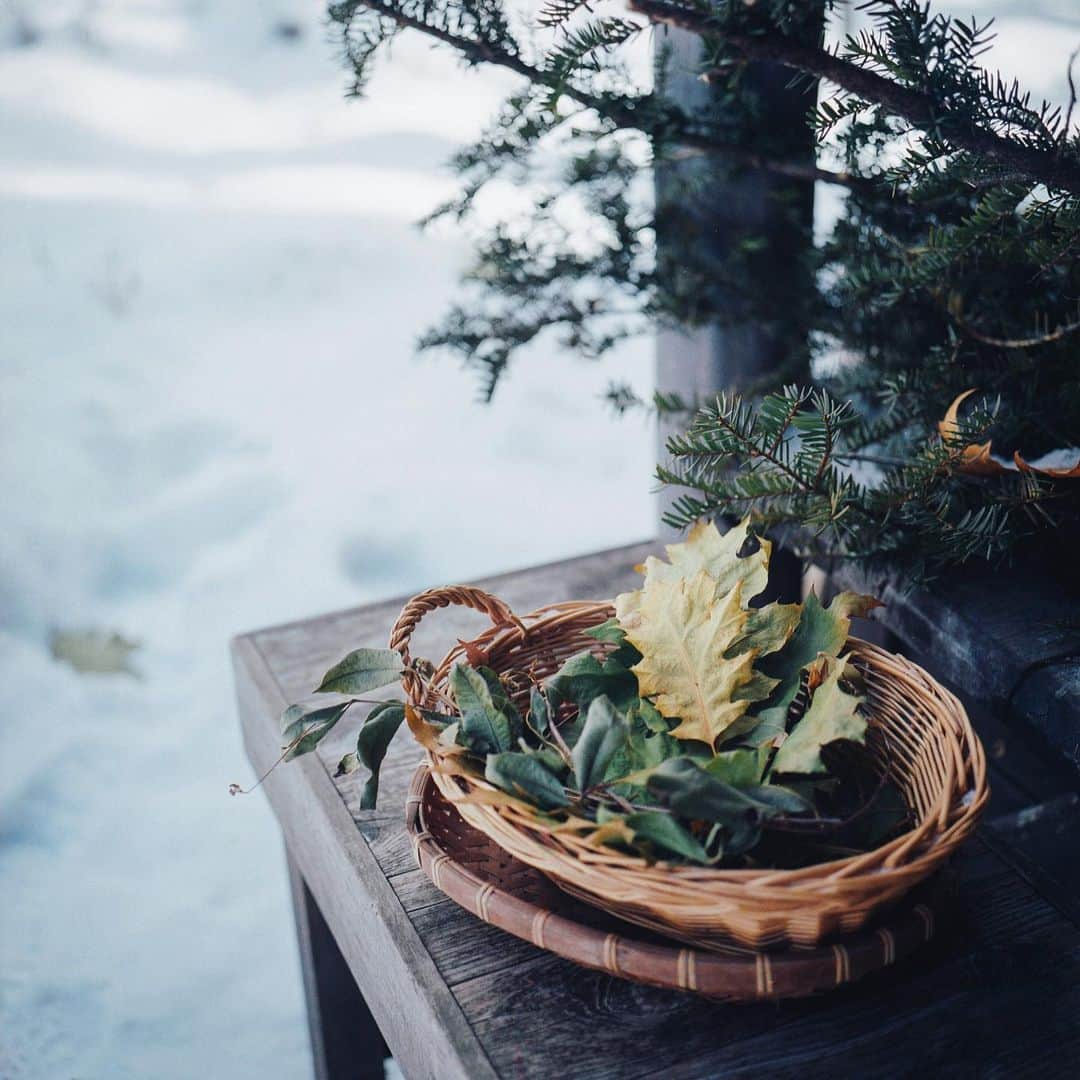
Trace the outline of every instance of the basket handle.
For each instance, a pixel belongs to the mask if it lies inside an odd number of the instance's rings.
[[[405,604],[391,631],[389,642],[389,648],[400,653],[407,668],[412,662],[408,646],[413,633],[425,615],[435,610],[453,605],[465,606],[487,615],[496,626],[512,625],[524,634],[525,628],[521,621],[503,601],[479,588],[468,586],[445,586],[420,593]]]

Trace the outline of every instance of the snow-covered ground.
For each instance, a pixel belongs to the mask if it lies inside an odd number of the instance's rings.
[[[460,236],[420,236],[409,223],[451,190],[441,165],[456,143],[475,133],[506,85],[461,70],[431,50],[401,42],[364,103],[350,105],[317,0],[73,0],[69,3],[0,2],[0,681],[0,897],[0,1078],[304,1077],[310,1068],[279,837],[262,799],[228,800],[226,784],[250,777],[239,744],[227,655],[228,636],[244,629],[639,538],[652,531],[652,436],[643,421],[611,421],[597,397],[612,372],[648,389],[650,345],[638,342],[602,369],[542,348],[507,381],[493,409],[474,405],[474,384],[450,363],[412,358],[413,337],[446,307],[465,252]],[[1048,0],[1002,22],[1003,65],[1041,91],[1059,93],[1076,25],[1072,0]],[[89,628],[115,631],[141,643],[129,675],[80,674],[52,656],[51,633]],[[1007,15],[1010,5],[981,3],[979,11]]]
[[[458,236],[421,237],[410,223],[452,190],[442,164],[457,142],[476,132],[505,86],[466,73],[425,47],[400,47],[363,104],[343,101],[344,77],[315,2],[148,0],[142,3],[0,4],[0,389],[3,509],[0,533],[0,731],[0,1078],[303,1077],[311,1070],[281,846],[263,798],[229,800],[226,784],[249,779],[235,717],[226,641],[240,630],[640,538],[651,531],[652,436],[643,421],[612,421],[597,396],[616,368],[647,390],[650,346],[642,341],[604,369],[541,350],[508,381],[494,407],[475,405],[475,383],[448,361],[413,359],[412,341],[447,305],[466,249]],[[51,656],[51,632],[98,627],[142,642],[132,661],[141,676],[80,674]]]

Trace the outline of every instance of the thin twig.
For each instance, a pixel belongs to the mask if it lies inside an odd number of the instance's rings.
[[[1053,331],[1040,335],[1023,339],[1011,338],[997,338],[984,334],[965,322],[954,314],[951,316],[959,329],[967,336],[988,346],[1006,349],[1025,349],[1053,343],[1080,329],[1080,320],[1064,325],[1059,324]]]

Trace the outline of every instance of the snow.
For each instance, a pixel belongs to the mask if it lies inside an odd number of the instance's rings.
[[[424,237],[410,223],[453,189],[442,162],[486,120],[506,84],[463,72],[436,52],[402,43],[362,104],[343,101],[345,79],[315,3],[144,1],[0,8],[0,383],[4,528],[0,533],[0,720],[6,744],[0,775],[0,1077],[305,1077],[311,1068],[279,833],[261,796],[230,801],[227,783],[251,780],[238,735],[226,642],[242,630],[641,538],[652,531],[652,433],[642,420],[612,421],[598,395],[614,373],[648,390],[651,346],[640,341],[601,367],[541,346],[512,376],[490,409],[475,403],[476,384],[447,360],[413,358],[413,339],[451,300],[468,247],[446,228]],[[50,655],[52,631],[111,630],[142,644],[131,660],[141,676],[81,674]],[[284,22],[296,23],[299,38],[281,37]]]

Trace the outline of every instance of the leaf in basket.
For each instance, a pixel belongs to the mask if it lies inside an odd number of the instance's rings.
[[[615,644],[619,646],[625,643],[625,634],[615,618],[611,618],[602,623],[583,631],[586,635],[600,641]]]
[[[522,798],[546,811],[570,805],[562,783],[535,756],[523,753],[505,752],[488,755],[484,774],[487,780],[509,794]]]
[[[445,728],[441,728],[429,720],[427,715],[423,710],[419,710],[406,703],[405,708],[405,717],[411,733],[416,741],[424,748],[434,753],[439,751],[446,752],[445,748],[440,746],[440,737]]]
[[[875,598],[848,592],[837,594],[827,608],[822,606],[814,593],[810,593],[802,607],[802,613],[797,627],[787,643],[778,651],[757,661],[755,665],[758,673],[768,678],[778,680],[768,697],[750,710],[757,718],[756,725],[745,734],[743,741],[758,746],[769,744],[786,730],[789,709],[799,689],[803,670],[822,653],[832,657],[837,657],[847,641],[851,617],[864,615],[881,604]]]
[[[675,738],[698,740],[712,746],[747,711],[747,700],[733,700],[734,693],[752,678],[752,652],[728,659],[725,653],[744,633],[749,614],[741,605],[741,586],[737,586],[717,602],[714,580],[702,569],[690,579],[652,582],[643,592],[640,605],[620,618],[629,638],[642,653],[642,659],[634,668],[641,696],[650,696],[661,715],[682,721],[670,732]]]
[[[644,698],[640,698],[631,704],[628,717],[638,716],[641,722],[648,731],[666,735],[670,730],[670,723],[656,708],[652,702]]]
[[[586,834],[587,839],[594,844],[607,844],[633,848],[635,837],[632,829],[627,826],[625,818],[619,815],[612,814],[605,816],[598,815],[597,820],[599,824]]]
[[[461,714],[459,740],[470,749],[479,754],[507,752],[514,743],[516,735],[512,706],[496,676],[487,669],[475,669],[463,664],[455,664],[450,673],[449,683],[456,705]]]
[[[757,538],[757,549],[742,559],[738,554],[751,535],[749,516],[722,535],[714,523],[701,521],[692,528],[684,542],[666,546],[669,563],[650,555],[643,566],[647,585],[654,582],[672,582],[692,577],[703,570],[716,584],[716,596],[722,596],[741,583],[743,601],[748,602],[767,586],[771,541]]]
[[[728,751],[723,751],[700,764],[710,774],[737,788],[744,788],[760,785],[768,753],[757,748],[738,748]]]
[[[696,863],[707,864],[710,860],[706,850],[693,835],[669,814],[658,811],[639,811],[626,817],[623,822],[633,832],[635,841],[644,843],[650,847],[657,847],[666,852],[673,853]]]
[[[630,730],[626,720],[619,714],[606,696],[601,696],[594,699],[589,706],[584,725],[572,751],[574,775],[579,791],[584,792],[600,783],[613,756],[626,742]]]
[[[344,703],[312,709],[301,705],[293,705],[284,711],[280,721],[282,734],[287,750],[283,760],[288,761],[310,752],[332,729],[353,703]]]
[[[837,659],[823,654],[812,668],[820,671],[819,681],[806,711],[779,748],[771,766],[770,775],[816,775],[828,773],[828,769],[821,756],[822,747],[838,740],[848,740],[860,743],[865,741],[867,721],[858,711],[864,699],[848,692],[841,686],[841,678],[845,676],[846,658]]]
[[[604,781],[613,785],[613,790],[620,795],[636,802],[652,800],[643,787],[636,783],[617,783],[627,777],[651,770],[669,758],[686,754],[687,744],[668,735],[666,722],[647,700],[639,699],[627,712],[628,735],[622,745],[611,758],[604,773]],[[662,730],[656,730],[654,716],[663,726]]]
[[[572,702],[581,709],[586,708],[589,702],[600,695],[605,695],[617,706],[623,707],[638,696],[637,680],[629,669],[611,657],[600,660],[590,652],[583,652],[570,657],[555,675],[547,681],[545,688],[552,713],[556,711],[563,702]]]
[[[637,649],[627,640],[625,632],[619,624],[617,619],[612,618],[599,625],[585,630],[586,635],[599,641],[614,644],[618,647],[608,657],[628,669],[640,660],[641,656]]]
[[[738,653],[753,650],[761,657],[777,652],[788,643],[800,623],[803,605],[771,603],[760,608],[750,610],[744,636],[732,646],[731,653]]]
[[[316,692],[333,692],[351,695],[359,695],[399,680],[404,669],[402,658],[397,652],[387,649],[365,649],[354,650],[326,672]]]
[[[656,794],[680,817],[689,820],[702,820],[717,823],[721,834],[724,855],[740,855],[758,842],[762,823],[780,814],[800,814],[812,810],[812,806],[795,792],[778,786],[760,785],[744,788],[737,788],[712,775],[690,758],[676,758],[665,762],[651,773],[647,781],[649,790]],[[714,850],[711,842],[707,849]]]
[[[549,746],[535,747],[529,746],[523,738],[518,742],[522,752],[537,759],[552,773],[562,779],[568,774],[569,768],[560,754]]]
[[[358,735],[356,755],[359,762],[369,769],[371,774],[364,787],[361,799],[361,809],[374,809],[377,801],[380,769],[390,743],[405,717],[405,707],[399,702],[386,702],[375,706],[368,715]]]
[[[541,739],[546,738],[550,725],[550,712],[547,699],[541,690],[534,686],[530,694],[530,707],[526,722],[529,728]]]

